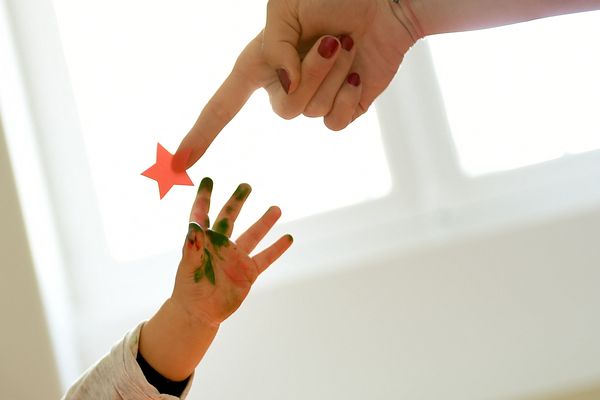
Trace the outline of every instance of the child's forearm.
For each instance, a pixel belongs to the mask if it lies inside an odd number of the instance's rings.
[[[205,354],[218,331],[218,327],[207,325],[183,312],[179,306],[170,298],[163,305],[160,309],[149,321],[145,323],[140,334],[139,351],[145,360],[158,372],[167,379],[174,381],[182,381],[190,376]]]
[[[546,17],[600,9],[600,0],[462,0],[410,0],[416,15],[426,35],[431,35],[440,33],[455,32],[494,27]]]

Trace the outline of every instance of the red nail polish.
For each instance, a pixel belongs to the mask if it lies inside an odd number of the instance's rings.
[[[347,80],[348,83],[356,87],[358,87],[359,86],[361,82],[360,75],[357,73],[353,72],[348,75],[346,80]]]
[[[280,68],[276,71],[282,87],[286,93],[289,93],[289,90],[291,83],[289,76],[286,70],[281,68]]]
[[[354,43],[353,39],[348,35],[346,35],[344,34],[339,37],[340,42],[343,49],[347,51],[351,51],[353,47]]]
[[[327,59],[331,58],[334,55],[338,48],[339,44],[338,40],[332,37],[325,37],[321,42],[318,48],[318,51],[321,56]]]

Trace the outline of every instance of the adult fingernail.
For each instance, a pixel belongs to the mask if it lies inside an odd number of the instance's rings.
[[[281,68],[276,71],[280,82],[283,88],[286,93],[289,93],[289,90],[291,83],[289,76],[286,70]]]
[[[332,37],[325,37],[321,42],[318,48],[318,51],[321,56],[327,59],[331,58],[334,55],[338,48],[339,44],[338,40]]]
[[[172,169],[176,172],[182,172],[187,170],[187,165],[189,161],[191,154],[191,149],[178,149],[173,157],[171,161],[171,165]]]
[[[354,86],[357,87],[359,86],[361,82],[360,75],[357,73],[353,72],[348,75],[346,80],[349,84]]]
[[[348,35],[341,35],[339,38],[342,48],[347,51],[351,51],[353,47],[354,43],[353,39]]]

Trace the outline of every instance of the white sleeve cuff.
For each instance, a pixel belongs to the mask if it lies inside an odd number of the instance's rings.
[[[64,396],[63,400],[87,399],[106,400],[163,400],[186,399],[192,384],[193,374],[190,378],[180,398],[171,395],[160,394],[155,387],[148,383],[136,359],[138,350],[139,336],[143,323],[141,323],[114,346],[109,353],[83,374]]]

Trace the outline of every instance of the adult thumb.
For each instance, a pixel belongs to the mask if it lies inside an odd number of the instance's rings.
[[[282,2],[270,1],[267,10],[267,16],[266,23],[263,35],[263,55],[267,63],[276,71],[284,91],[289,94],[293,93],[300,83],[300,68],[301,62],[297,47],[300,37],[301,28],[297,17],[297,13],[292,10]]]

